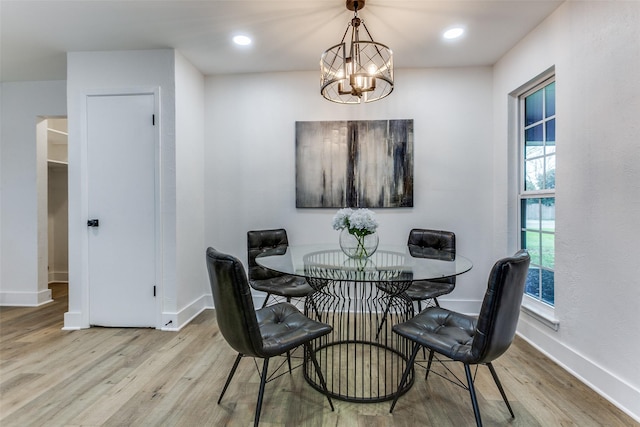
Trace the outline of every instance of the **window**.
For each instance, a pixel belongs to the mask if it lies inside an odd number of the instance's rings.
[[[525,294],[534,300],[550,306],[554,306],[555,229],[555,192],[556,146],[555,129],[556,125],[555,104],[555,79],[551,78],[533,87],[519,97],[520,120],[519,118],[520,164],[519,207],[520,247],[529,250],[531,261],[525,290]]]

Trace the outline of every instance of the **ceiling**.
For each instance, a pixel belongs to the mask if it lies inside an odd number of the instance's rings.
[[[345,0],[234,0],[230,1],[212,0],[83,0],[0,0],[0,81],[48,80],[66,80],[66,52],[170,48],[178,50],[205,75],[236,73],[317,70],[321,53],[340,41],[353,14],[345,8]],[[406,0],[367,0],[365,8],[359,13],[375,40],[389,46],[393,51],[396,68],[455,67],[492,65],[512,47],[558,7],[565,0]],[[466,35],[459,40],[444,42],[440,34],[453,24],[466,27]],[[242,48],[235,46],[230,39],[238,33],[250,35],[255,42],[250,46]]]

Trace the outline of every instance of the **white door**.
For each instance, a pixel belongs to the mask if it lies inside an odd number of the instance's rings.
[[[155,231],[156,163],[156,146],[154,124],[154,94],[149,94],[87,96],[87,147],[88,235],[89,321],[91,325],[129,327],[156,327],[156,235]]]

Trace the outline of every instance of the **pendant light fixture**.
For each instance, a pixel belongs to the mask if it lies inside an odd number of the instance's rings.
[[[322,55],[320,63],[321,73],[321,94],[325,99],[342,104],[355,104],[371,102],[384,98],[392,92],[394,87],[393,74],[393,55],[391,49],[385,45],[374,41],[365,24],[358,16],[358,11],[364,7],[366,0],[346,0],[347,9],[354,12],[354,16],[349,23],[340,43],[327,49]],[[364,28],[368,40],[360,40],[360,28]],[[351,39],[345,42],[350,29]]]

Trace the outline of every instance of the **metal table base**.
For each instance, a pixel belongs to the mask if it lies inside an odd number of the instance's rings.
[[[397,393],[403,394],[413,385],[414,375],[412,371],[405,387],[397,389],[411,353],[411,346],[409,341],[392,332],[392,325],[406,321],[414,315],[412,301],[402,292],[411,282],[397,282],[393,283],[324,279],[308,277],[308,282],[316,291],[307,297],[305,304],[305,315],[333,326],[333,332],[312,342],[311,349],[315,354],[322,370],[331,397],[352,402],[379,402],[393,399]],[[320,381],[310,363],[304,363],[304,378],[315,388],[322,392]],[[391,286],[399,292],[388,293]]]

